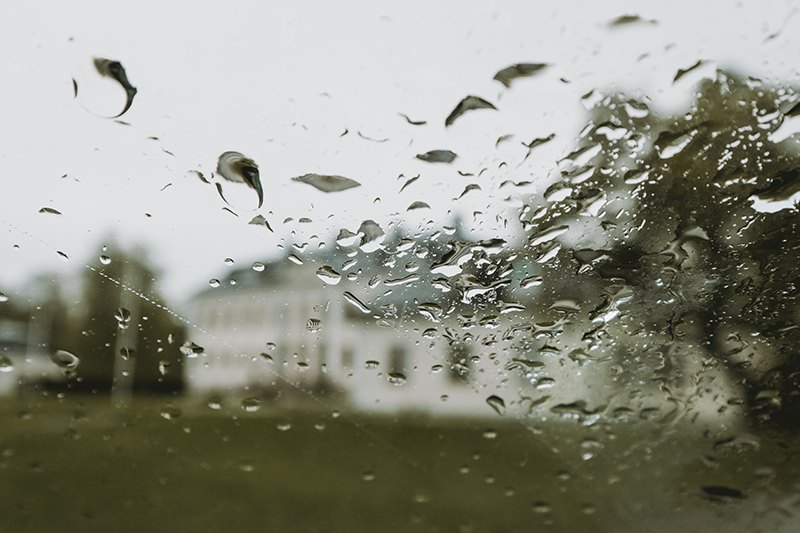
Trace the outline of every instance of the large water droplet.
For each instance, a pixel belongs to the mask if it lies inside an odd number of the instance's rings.
[[[161,408],[160,415],[167,420],[173,420],[178,418],[182,415],[182,411],[179,408],[172,404],[168,404]]]
[[[204,352],[204,348],[190,341],[186,341],[180,348],[181,353],[188,358],[195,358]]]
[[[66,376],[70,377],[74,375],[76,369],[80,362],[79,358],[67,351],[63,350],[57,350],[51,357],[51,359],[62,371]]]
[[[250,397],[242,399],[241,404],[242,408],[247,412],[255,412],[259,410],[261,406],[261,402],[259,398],[253,397]]]
[[[348,290],[343,293],[344,298],[363,313],[369,313],[370,311],[369,307],[367,306],[351,293]]]
[[[392,372],[388,374],[388,380],[392,385],[397,386],[401,386],[405,384],[407,380],[406,376],[404,374],[396,372]]]
[[[369,360],[365,362],[365,368],[369,370],[377,369],[378,368],[380,363],[377,361],[373,360]]]
[[[307,320],[306,329],[310,332],[317,332],[321,330],[323,326],[322,321],[318,319],[314,318],[310,318]]]
[[[11,359],[4,355],[0,355],[0,372],[6,373],[10,372],[14,370],[14,365]]]
[[[316,272],[317,277],[326,283],[330,285],[335,285],[339,283],[341,279],[341,275],[337,272],[331,267],[326,265],[319,268]]]
[[[121,307],[116,310],[114,317],[118,321],[118,325],[120,329],[127,329],[128,326],[131,319],[131,313],[126,309]]]
[[[500,397],[496,395],[490,395],[486,400],[487,404],[493,408],[498,414],[502,416],[505,414],[506,406],[504,400]]]

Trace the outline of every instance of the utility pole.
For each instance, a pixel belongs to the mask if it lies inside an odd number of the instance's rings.
[[[142,269],[135,265],[131,265],[128,259],[123,264],[120,285],[120,308],[117,312],[118,328],[116,333],[114,374],[111,392],[112,404],[122,407],[127,407],[132,401],[139,329],[141,324],[141,301],[138,295],[142,286]]]

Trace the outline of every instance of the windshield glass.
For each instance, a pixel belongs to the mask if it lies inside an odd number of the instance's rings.
[[[137,3],[124,9],[88,1],[49,7],[46,18],[33,5],[12,6],[0,24],[4,66],[0,163],[5,179],[0,240],[0,528],[4,531],[256,531],[674,531],[678,530],[795,531],[800,521],[800,370],[797,296],[800,289],[800,93],[795,58],[799,4],[663,2],[551,3],[515,2],[216,4]]]

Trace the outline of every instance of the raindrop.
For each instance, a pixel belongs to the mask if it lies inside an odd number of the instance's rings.
[[[452,163],[457,158],[457,154],[449,150],[434,150],[421,154],[416,155],[416,158],[429,163]]]
[[[314,318],[308,318],[306,325],[306,329],[310,332],[317,332],[321,330],[323,325],[321,320]]]
[[[531,237],[530,246],[534,247],[552,240],[569,230],[569,226],[565,225],[554,227],[543,230]]]
[[[443,365],[439,364],[438,364],[431,366],[431,373],[440,373],[443,369]]]
[[[309,184],[321,191],[326,192],[336,192],[360,186],[359,182],[345,177],[332,175],[305,174],[307,175],[290,178],[294,181]]]
[[[263,205],[263,191],[261,183],[257,164],[251,159],[238,152],[229,151],[224,153],[218,158],[217,173],[227,180],[233,182],[246,184],[247,186],[256,191],[259,200],[258,209]]]
[[[292,262],[296,264],[301,265],[303,264],[303,260],[296,255],[295,254],[291,254],[286,258]]]
[[[513,80],[518,78],[529,77],[540,72],[549,65],[546,63],[520,63],[512,65],[501,70],[495,75],[493,79],[500,82],[508,88],[510,88]]]
[[[358,239],[358,234],[350,231],[346,229],[340,229],[336,241],[340,246],[344,247],[348,247],[353,245]]]
[[[182,415],[182,411],[178,407],[173,404],[166,404],[160,411],[160,415],[167,420],[173,420],[178,418]]]
[[[220,282],[218,279],[214,278],[213,278],[208,281],[210,287],[215,288],[219,287],[221,283]]]
[[[251,472],[255,470],[255,466],[252,459],[246,458],[241,458],[238,462],[238,468],[245,472]]]
[[[308,363],[309,362],[301,361],[296,363],[296,365],[298,372],[304,372],[308,371],[310,367]]]
[[[492,395],[486,399],[486,403],[494,409],[499,415],[504,416],[506,407],[504,400],[498,396]]]
[[[274,363],[274,359],[268,354],[263,352],[261,354],[260,352],[260,357],[264,360],[269,363]]]
[[[529,288],[534,286],[538,286],[542,285],[543,281],[543,276],[531,276],[522,280],[520,284],[521,288]]]
[[[265,266],[263,263],[259,262],[254,262],[252,265],[252,269],[257,272],[262,272],[265,270]]]
[[[111,263],[111,258],[105,255],[101,255],[99,258],[100,262],[104,265],[107,265]]]
[[[122,347],[119,352],[121,357],[125,360],[129,360],[133,358],[135,355],[135,350],[126,347]]]
[[[369,360],[365,362],[365,367],[367,370],[371,370],[376,369],[379,367],[379,362],[374,360]]]
[[[115,312],[114,318],[118,321],[118,325],[120,329],[127,329],[131,318],[131,314],[127,309],[120,307]]]
[[[423,331],[422,335],[424,338],[428,338],[430,339],[435,338],[438,334],[438,332],[436,328],[429,328],[424,331]]]
[[[213,397],[209,399],[207,403],[208,407],[214,410],[220,410],[222,407],[222,400],[217,397]]]
[[[412,210],[425,208],[430,209],[430,205],[425,202],[419,201],[415,201],[407,208],[407,212]]]
[[[544,502],[538,501],[533,504],[533,512],[543,514],[548,513],[552,510],[550,505]]]
[[[276,425],[276,428],[280,431],[284,432],[290,430],[292,426],[291,423],[282,423]]]
[[[376,477],[374,472],[372,471],[367,471],[362,474],[361,479],[364,481],[373,481]]]
[[[4,355],[0,355],[0,372],[6,373],[10,372],[14,370],[14,364],[12,360]]]
[[[482,434],[483,438],[488,439],[495,439],[497,436],[497,432],[493,429],[487,429]]]
[[[47,207],[42,207],[39,211],[39,213],[46,213],[50,214],[61,215],[62,213],[57,210],[53,208]]]
[[[164,376],[168,373],[171,363],[163,360],[159,362],[158,368],[161,375]]]
[[[8,302],[9,300],[8,295],[7,297],[4,293],[0,292],[0,303]]]
[[[404,374],[396,372],[388,373],[388,382],[395,386],[401,386],[405,384],[407,380],[406,376]]]
[[[351,293],[348,290],[343,293],[344,298],[363,313],[369,313],[370,311],[369,307],[367,306]]]
[[[470,110],[483,109],[491,109],[496,110],[497,108],[489,102],[477,96],[469,95],[459,102],[459,103],[445,120],[446,127],[452,125],[454,121],[466,112]]]
[[[67,351],[63,350],[57,350],[51,357],[51,359],[62,371],[66,376],[70,377],[74,375],[76,369],[80,362],[79,358]]]
[[[316,272],[317,277],[326,283],[330,285],[335,285],[339,283],[341,279],[341,274],[335,271],[332,267],[326,265],[319,268]]]
[[[259,398],[253,397],[249,397],[241,400],[241,408],[247,412],[255,412],[259,410],[261,406],[261,402]]]
[[[180,348],[181,353],[188,358],[195,358],[204,352],[204,348],[191,341],[187,341]]]

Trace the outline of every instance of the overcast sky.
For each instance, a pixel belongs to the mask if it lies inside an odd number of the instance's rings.
[[[461,213],[469,227],[482,236],[511,236],[502,219],[514,219],[521,203],[508,188],[499,189],[502,180],[534,180],[536,188],[546,184],[558,158],[569,152],[587,113],[579,98],[593,89],[623,91],[649,101],[654,109],[676,108],[690,99],[693,77],[673,85],[676,71],[703,59],[767,80],[799,85],[796,58],[800,43],[798,2],[499,2],[146,2],[75,2],[46,5],[19,2],[6,5],[0,24],[0,55],[5,79],[0,89],[0,167],[4,188],[0,200],[0,291],[12,298],[37,271],[75,275],[97,256],[100,244],[115,238],[127,246],[143,244],[162,274],[162,289],[175,303],[183,300],[229,269],[223,259],[234,258],[236,267],[282,255],[293,244],[332,245],[339,228],[357,229],[362,220],[373,219],[386,230],[401,222],[412,231],[435,227]],[[265,194],[264,206],[256,211],[255,193],[243,186],[224,185],[238,218],[228,212],[213,186],[202,183],[191,170],[210,176],[220,153],[239,150],[259,163]],[[138,93],[121,123],[94,114],[121,107],[125,94],[117,84],[92,79],[91,58],[97,56],[120,60]],[[308,173],[337,174],[359,181],[362,187],[327,194],[289,178]],[[543,62],[552,65],[539,75],[515,82],[509,90],[492,79],[497,70],[518,62]],[[457,103],[470,93],[491,101],[499,110],[470,112],[445,129],[444,120]],[[452,165],[431,165],[413,156],[434,149],[449,149],[460,155]],[[557,137],[519,166],[527,151],[520,143],[555,133]],[[640,14],[643,21],[612,29],[607,22],[623,14]],[[247,223],[258,213],[266,217],[275,232]],[[407,206],[421,199],[432,208],[406,212]],[[473,182],[482,188],[455,200]],[[412,126],[398,112],[428,124]],[[496,147],[497,137],[511,134],[515,138]],[[79,98],[73,98],[72,78],[79,82]],[[419,174],[420,178],[399,193],[406,180]],[[39,213],[44,206],[62,214]]]

